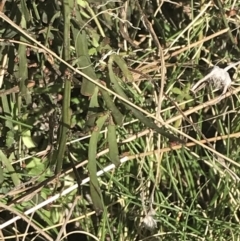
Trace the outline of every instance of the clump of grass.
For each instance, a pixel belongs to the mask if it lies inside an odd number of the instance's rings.
[[[239,239],[238,223],[239,139],[238,96],[239,88],[228,90],[238,78],[238,69],[231,69],[229,63],[238,61],[239,21],[237,17],[238,2],[231,0],[224,4],[220,2],[164,1],[160,5],[159,1],[109,1],[96,3],[91,1],[2,1],[0,17],[2,27],[0,53],[1,68],[0,87],[1,108],[0,113],[1,151],[0,155],[1,211],[0,239],[27,240],[70,240],[74,238],[84,240],[224,240]],[[190,90],[204,76],[213,78],[213,71],[208,76],[205,70],[212,65],[226,75],[228,82],[224,87],[222,95],[207,88],[200,89],[197,96],[193,96]]]

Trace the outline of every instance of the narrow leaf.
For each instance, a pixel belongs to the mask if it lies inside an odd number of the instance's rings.
[[[111,117],[108,125],[108,129],[107,136],[109,148],[109,156],[111,161],[116,167],[120,165],[121,161],[120,163],[119,154],[117,141],[116,132],[116,127]]]
[[[124,118],[122,114],[118,109],[114,103],[108,92],[102,89],[100,89],[101,94],[105,102],[108,109],[110,110],[116,124],[120,125],[121,126],[123,122],[123,120]]]
[[[57,174],[61,172],[62,168],[64,155],[65,153],[67,137],[67,132],[70,126],[71,118],[70,104],[71,94],[71,82],[72,76],[67,76],[66,74],[64,81],[64,93],[63,97],[62,114],[62,123],[63,123],[60,127],[58,139],[58,147],[56,155],[56,160],[57,160],[55,172]],[[65,61],[69,61],[70,57],[71,59],[70,52],[70,17],[71,13],[68,0],[64,0],[63,8],[64,22],[64,29],[63,56]]]
[[[166,137],[172,141],[177,141],[182,143],[183,141],[179,138],[174,136],[174,135],[167,132],[162,129],[164,128],[159,128],[154,122],[145,116],[139,111],[133,107],[129,105],[124,103],[125,107],[132,111],[133,115],[137,118],[144,124],[148,127],[154,130],[160,134]],[[109,59],[108,66],[109,75],[111,83],[112,83],[112,87],[117,94],[118,94],[127,100],[129,100],[128,98],[122,89],[118,82],[118,80],[115,74],[114,75],[112,64],[113,66],[113,62],[115,59],[115,55],[111,55]]]
[[[4,153],[0,150],[0,159],[10,175],[15,186],[15,187],[19,186],[21,182],[18,175],[12,165],[10,159],[7,158]]]
[[[93,203],[96,213],[103,211],[104,206],[102,199],[102,197],[100,187],[98,182],[96,172],[97,174],[96,154],[97,156],[97,146],[99,134],[104,124],[108,117],[108,114],[106,114],[102,116],[97,120],[96,125],[92,133],[89,144],[88,155],[88,168],[90,179],[90,192]]]
[[[79,57],[78,66],[80,67],[82,72],[87,75],[91,78],[95,80],[97,80],[97,76],[96,75],[89,56],[88,46],[88,42],[86,32],[84,31],[83,30],[81,34],[77,29],[74,29],[73,34],[74,32],[75,46],[76,52],[78,59]],[[81,90],[81,94],[85,96],[89,96],[93,95],[95,87],[95,84],[94,84],[87,79],[83,77],[83,80]]]

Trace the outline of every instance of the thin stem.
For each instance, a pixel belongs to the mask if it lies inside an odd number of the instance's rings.
[[[70,77],[66,75],[64,86],[64,93],[62,111],[62,124],[60,128],[59,137],[60,135],[58,146],[58,151],[56,157],[56,162],[57,160],[55,173],[57,174],[61,172],[62,168],[63,160],[66,146],[67,138],[67,132],[69,128],[70,124],[70,102],[71,84]],[[64,0],[64,7],[63,5],[64,13],[64,47],[63,56],[65,61],[68,61],[70,58],[70,9],[68,0]]]

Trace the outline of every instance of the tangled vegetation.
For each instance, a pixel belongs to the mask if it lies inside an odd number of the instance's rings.
[[[0,134],[0,209],[0,240],[69,240],[172,240],[240,240],[239,211],[240,150],[238,146],[240,133],[238,110],[240,106],[238,95],[240,87],[236,87],[239,77],[238,64],[229,69],[230,65],[239,61],[240,49],[240,2],[233,0],[222,1],[132,0],[85,0],[2,0],[0,6]],[[191,92],[191,87],[208,74],[208,69],[215,66],[227,70],[228,86],[223,92],[221,85],[216,91],[210,81]]]

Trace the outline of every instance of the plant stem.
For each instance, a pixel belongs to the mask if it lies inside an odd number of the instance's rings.
[[[57,174],[61,172],[62,168],[63,160],[66,146],[67,138],[67,132],[70,125],[70,104],[71,86],[71,82],[70,77],[66,76],[64,86],[64,93],[62,111],[62,123],[60,129],[59,136],[60,136],[58,144],[58,148],[56,158],[56,166],[55,173]],[[63,10],[64,14],[64,40],[63,57],[66,62],[70,59],[70,11],[69,2],[68,0],[64,0]]]

